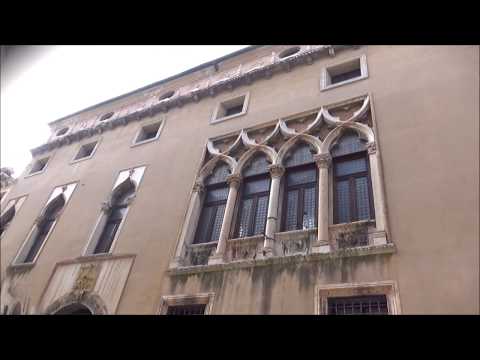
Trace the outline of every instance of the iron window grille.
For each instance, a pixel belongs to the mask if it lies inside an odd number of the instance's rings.
[[[343,297],[338,297],[328,298],[328,315],[388,315],[388,310],[387,299],[385,295],[367,295],[365,296]]]
[[[192,304],[188,305],[172,305],[168,306],[166,315],[203,315],[205,314],[206,304]]]

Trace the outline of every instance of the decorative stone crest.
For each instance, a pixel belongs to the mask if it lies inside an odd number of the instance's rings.
[[[331,163],[332,159],[331,155],[329,154],[318,154],[313,156],[316,163],[319,168],[326,168],[328,169]]]
[[[274,178],[281,178],[283,175],[285,171],[285,169],[283,166],[276,164],[268,166],[268,169],[273,179]]]
[[[202,194],[204,192],[205,188],[205,187],[202,182],[196,181],[193,187],[193,192],[198,192],[196,193]]]
[[[90,264],[86,265],[82,265],[78,273],[77,278],[73,287],[73,292],[80,293],[89,292],[93,290],[100,271],[100,267],[96,264]]]

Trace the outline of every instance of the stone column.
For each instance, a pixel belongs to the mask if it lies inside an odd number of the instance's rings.
[[[267,220],[266,224],[265,237],[263,251],[266,257],[272,256],[274,251],[274,236],[277,230],[277,226],[278,206],[280,190],[280,182],[285,170],[283,166],[279,165],[270,165],[269,169],[271,176],[271,183],[269,199]]]
[[[209,265],[223,263],[226,248],[226,244],[229,237],[231,226],[233,222],[233,215],[239,187],[241,182],[241,176],[237,174],[234,174],[227,177],[227,182],[229,185],[229,192],[228,196],[224,215],[222,225],[216,250],[214,255],[210,257],[208,263]]]
[[[368,149],[370,169],[370,173],[372,184],[373,199],[375,212],[376,231],[373,235],[373,245],[382,245],[387,243],[385,226],[386,222],[386,217],[383,188],[381,178],[378,160],[378,154],[375,142],[373,142],[368,144]]]
[[[195,233],[196,228],[199,218],[201,210],[202,200],[203,195],[204,191],[204,186],[202,182],[196,182],[194,186],[189,205],[178,243],[176,251],[175,256],[170,265],[171,268],[180,266],[183,262],[183,261],[185,255],[186,245],[192,244]]]
[[[312,253],[326,253],[330,252],[329,233],[329,187],[328,183],[329,169],[332,159],[330,154],[325,153],[313,156],[318,167],[319,173],[318,214],[318,229],[317,241],[312,244]]]

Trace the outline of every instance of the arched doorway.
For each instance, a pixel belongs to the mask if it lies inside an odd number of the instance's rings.
[[[75,303],[66,306],[60,309],[53,314],[56,315],[93,315],[92,311],[87,307],[86,306],[79,303]]]

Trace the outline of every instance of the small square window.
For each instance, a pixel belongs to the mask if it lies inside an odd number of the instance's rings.
[[[49,158],[45,158],[37,160],[33,163],[33,164],[29,173],[29,175],[42,172],[46,167]]]
[[[143,126],[138,133],[135,139],[134,144],[139,144],[147,142],[152,141],[158,138],[162,124],[164,122],[159,122],[155,123]]]
[[[247,109],[248,103],[248,94],[244,94],[246,95],[239,96],[235,98],[224,101],[219,104],[216,109],[211,123],[219,122],[225,120],[238,116],[245,114]]]
[[[366,64],[366,56],[362,56],[355,59],[351,60],[324,68],[322,79],[321,89],[325,90],[355,81],[363,79],[368,76]]]
[[[85,144],[81,146],[78,152],[73,160],[75,161],[78,160],[88,158],[92,156],[94,152],[98,142],[93,142],[91,143]]]

